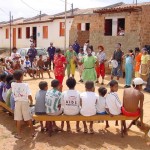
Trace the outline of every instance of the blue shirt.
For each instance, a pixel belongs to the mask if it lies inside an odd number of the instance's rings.
[[[32,49],[32,48],[28,50],[27,55],[29,56],[30,60],[33,60],[37,55],[37,50],[36,49]]]
[[[133,64],[133,58],[131,56],[127,56],[126,59],[126,64]]]
[[[48,47],[47,51],[49,55],[50,59],[53,59],[55,54],[55,47]]]
[[[74,43],[76,44],[72,44],[74,45],[72,46],[74,51],[78,54],[79,53],[80,45],[78,43]]]

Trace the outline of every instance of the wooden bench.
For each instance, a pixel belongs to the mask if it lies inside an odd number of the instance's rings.
[[[33,118],[37,121],[99,121],[103,120],[112,121],[117,121],[115,120],[121,121],[121,133],[122,137],[123,137],[126,131],[126,127],[124,130],[124,121],[129,120],[137,120],[138,117],[128,117],[123,115],[119,115],[111,117],[112,116],[106,115],[97,115],[86,117],[87,116],[77,115],[73,116],[61,115],[57,116],[41,115],[33,115]]]
[[[6,104],[1,101],[0,102],[0,107],[4,108],[5,109],[12,114],[14,114],[13,110],[11,110],[11,108],[6,105]]]

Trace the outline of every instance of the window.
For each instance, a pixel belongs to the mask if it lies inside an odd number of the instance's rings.
[[[105,19],[105,31],[104,35],[108,36],[112,36],[112,19]]]
[[[65,32],[65,23],[64,22],[60,22],[60,36],[64,36]]]
[[[85,23],[85,30],[88,31],[90,30],[90,23]]]
[[[43,38],[48,38],[48,26],[43,26]]]
[[[30,27],[26,27],[26,38],[30,38]]]
[[[81,23],[78,23],[77,26],[77,30],[80,31],[81,31]]]
[[[117,35],[122,36],[124,36],[125,32],[125,18],[120,18],[118,19],[117,30]]]
[[[9,39],[9,29],[7,27],[6,32],[6,39]]]
[[[22,28],[18,28],[18,39],[21,39],[22,37]]]

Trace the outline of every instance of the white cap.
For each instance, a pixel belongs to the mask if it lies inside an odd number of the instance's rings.
[[[144,83],[143,79],[139,78],[135,78],[133,81],[134,85],[137,86],[135,85],[140,85],[144,84]]]

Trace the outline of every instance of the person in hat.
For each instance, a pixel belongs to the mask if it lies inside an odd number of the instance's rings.
[[[128,116],[135,117],[139,118],[140,117],[141,124],[143,124],[143,110],[144,94],[142,92],[142,86],[144,83],[144,81],[140,78],[135,78],[133,81],[133,88],[128,88],[124,90],[123,98],[123,102],[122,111],[123,115]],[[132,121],[129,127],[130,128],[133,123]],[[125,122],[124,120],[124,124],[125,126]]]
[[[104,47],[100,45],[99,47],[98,45],[98,48],[99,52],[97,53],[98,65],[96,68],[97,75],[97,79],[96,83],[99,83],[99,80],[98,82],[100,75],[102,78],[101,86],[102,85],[104,85],[105,69],[105,64],[104,64],[106,61],[106,55],[104,51]]]
[[[118,43],[116,45],[116,50],[114,52],[112,57],[110,61],[113,61],[111,60],[116,61],[117,61],[117,66],[115,67],[113,66],[111,75],[111,79],[112,81],[115,75],[117,78],[118,81],[119,79],[122,75],[122,69],[123,59],[122,58],[124,54],[122,50],[121,49],[121,45],[122,44]]]
[[[32,43],[29,50],[28,50],[27,54],[29,57],[29,59],[31,63],[31,68],[32,66],[32,64],[35,57],[36,59],[37,53],[37,49],[36,51],[34,43]]]
[[[61,85],[62,85],[65,74],[65,68],[67,63],[66,60],[65,56],[61,54],[61,51],[58,47],[56,50],[56,53],[54,57],[54,64],[55,66],[54,71],[55,79],[57,79]]]
[[[77,54],[78,55],[79,54],[80,46],[81,45],[79,45],[77,40],[75,40],[75,41],[72,47],[73,47],[73,49]]]
[[[136,79],[138,77],[140,77],[140,73],[139,73],[141,62],[142,53],[141,53],[139,48],[137,46],[135,49],[135,75]]]

